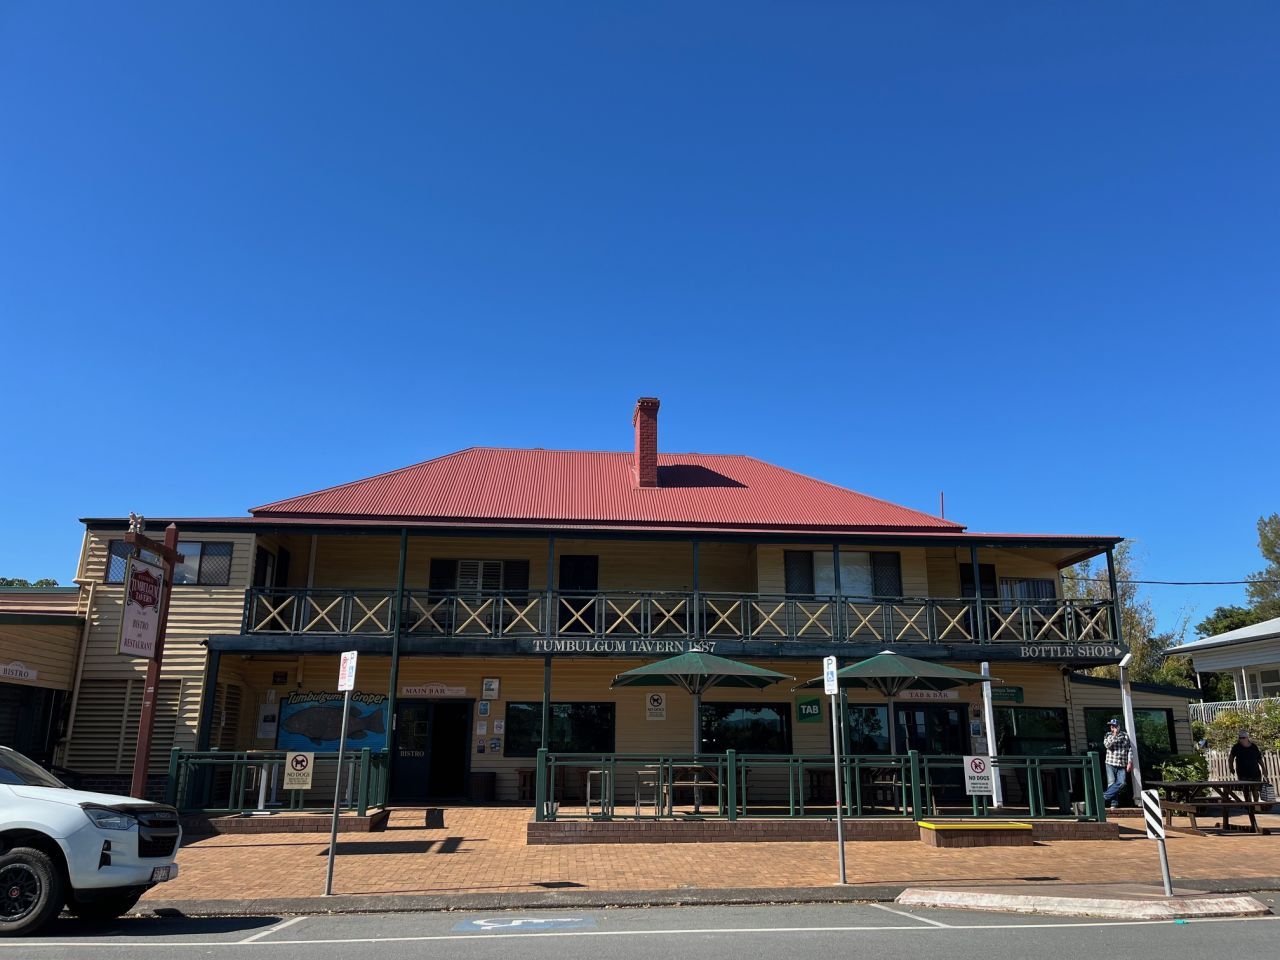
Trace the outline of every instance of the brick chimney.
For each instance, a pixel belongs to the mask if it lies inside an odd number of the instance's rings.
[[[635,429],[635,452],[633,465],[637,487],[658,487],[657,444],[657,417],[660,403],[657,398],[643,397],[638,399],[633,417],[633,422]]]

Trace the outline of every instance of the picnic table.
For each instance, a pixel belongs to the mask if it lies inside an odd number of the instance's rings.
[[[1188,815],[1192,832],[1203,835],[1196,821],[1197,816],[1220,816],[1220,829],[1224,832],[1239,830],[1258,834],[1270,832],[1260,828],[1256,819],[1257,812],[1268,809],[1272,804],[1259,800],[1260,783],[1256,781],[1230,780],[1210,780],[1206,781],[1149,781],[1147,787],[1162,789],[1167,797],[1162,804],[1166,826],[1170,826],[1174,812]],[[1233,826],[1229,821],[1234,811],[1243,811],[1249,821],[1249,827]]]
[[[719,781],[717,765],[713,763],[673,764],[670,768],[670,778],[665,784],[668,815],[674,815],[676,789],[687,789],[692,795],[695,816],[701,814],[703,791],[710,791],[715,795],[717,808],[722,808],[724,801],[724,785]]]

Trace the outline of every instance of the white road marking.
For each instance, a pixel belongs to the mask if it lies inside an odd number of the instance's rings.
[[[274,933],[298,923],[306,919],[306,915],[299,915],[287,920],[282,921],[244,939],[237,942],[238,945],[253,943]]]
[[[915,920],[938,927],[948,928],[952,925],[933,920],[928,918],[922,917],[878,903],[872,903],[871,906],[886,912],[899,916]]]
[[[513,934],[507,933],[481,934],[450,934],[415,936],[347,938],[278,941],[274,940],[254,941],[247,946],[258,947],[416,942],[479,941],[495,939],[655,936],[669,935],[688,936],[697,934],[740,935],[807,933],[915,931],[924,934],[938,934],[946,932],[1170,925],[1171,920],[1101,921],[1006,924],[953,925],[944,927],[928,926],[830,926],[751,928],[704,928],[612,931],[590,930]],[[133,949],[147,947],[171,950],[175,947],[197,945],[196,941],[139,942],[79,940],[67,942],[0,942],[0,954],[6,954],[10,948],[28,950],[46,947],[122,947]],[[1280,917],[1251,917],[1207,918],[1184,921],[1188,925],[1213,923],[1277,921]],[[236,941],[198,942],[201,948],[233,947],[245,945]]]

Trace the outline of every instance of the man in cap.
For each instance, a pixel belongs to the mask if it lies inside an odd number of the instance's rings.
[[[1104,740],[1106,755],[1105,763],[1108,785],[1103,795],[1104,803],[1114,809],[1118,807],[1118,796],[1126,784],[1127,775],[1132,769],[1132,745],[1127,733],[1120,728],[1119,718],[1112,717],[1108,722],[1109,731]]]
[[[1239,731],[1237,743],[1232,746],[1229,755],[1229,768],[1239,780],[1260,783],[1262,779],[1262,754],[1257,744],[1252,742],[1249,730],[1243,729]],[[1255,794],[1257,789],[1255,786],[1251,792]]]

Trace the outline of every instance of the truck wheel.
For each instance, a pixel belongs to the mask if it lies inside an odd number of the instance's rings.
[[[74,891],[68,899],[67,906],[71,913],[82,919],[89,921],[106,921],[115,919],[126,913],[135,905],[147,888],[143,887],[127,887],[95,891],[92,896],[83,898]]]
[[[35,933],[58,914],[64,903],[64,886],[61,872],[47,854],[35,848],[17,847],[0,856],[0,936],[15,936]]]

